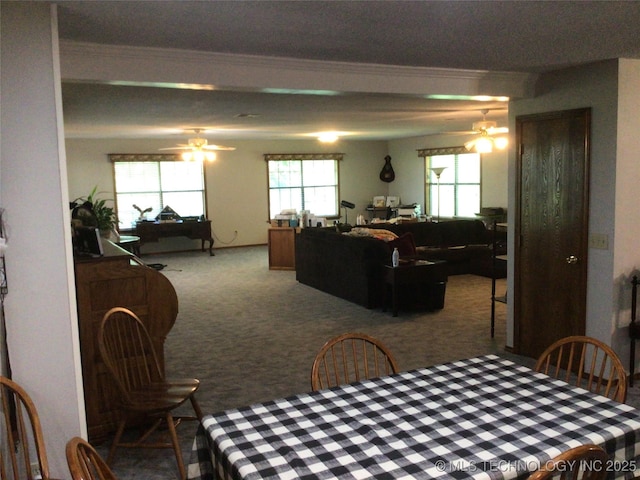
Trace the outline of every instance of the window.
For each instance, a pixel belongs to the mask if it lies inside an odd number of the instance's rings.
[[[151,211],[146,213],[146,219],[154,219],[164,207],[169,206],[182,217],[199,217],[206,214],[206,202],[203,162],[188,162],[180,160],[178,155],[151,154],[147,155],[110,155],[114,168],[116,210],[119,222],[119,229],[133,228],[141,213],[134,206],[138,206],[141,210],[151,207]]]
[[[269,198],[269,218],[273,218],[283,210],[294,209],[298,212],[306,210],[317,216],[324,217],[334,217],[339,215],[338,196],[339,198],[338,166],[343,154],[266,154],[265,159],[267,163]]]
[[[474,217],[480,210],[481,174],[481,162],[480,155],[476,153],[468,153],[462,146],[462,148],[426,150],[420,151],[425,158],[426,186],[425,190],[426,202],[426,210],[428,214],[436,218],[443,217]],[[432,168],[443,167],[439,180]]]

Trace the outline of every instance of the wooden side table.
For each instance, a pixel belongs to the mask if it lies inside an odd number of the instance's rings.
[[[424,291],[420,292],[426,296],[428,306],[432,309],[441,309],[444,305],[444,299],[446,284],[448,278],[445,261],[435,261],[417,260],[406,263],[402,263],[397,267],[393,267],[389,265],[385,265],[385,284],[391,289],[392,309],[394,318],[398,315],[399,303],[399,293],[403,288],[412,289],[420,288],[424,287]],[[386,312],[388,294],[383,305]]]
[[[292,227],[273,227],[268,229],[268,245],[269,269],[276,270],[295,270],[295,236],[299,229]]]

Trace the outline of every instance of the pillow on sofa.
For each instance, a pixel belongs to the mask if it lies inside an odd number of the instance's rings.
[[[351,230],[347,235],[356,236],[364,236],[376,238],[385,241],[390,241],[399,237],[395,233],[388,230],[382,229],[373,229],[362,227],[356,227]]]
[[[372,237],[385,241],[391,241],[397,239],[398,235],[391,231],[384,229],[367,229]]]
[[[398,248],[399,253],[400,257],[415,256],[416,254],[416,246],[414,240],[413,234],[411,232],[407,232],[397,238],[389,241],[387,243],[392,252],[394,248]]]

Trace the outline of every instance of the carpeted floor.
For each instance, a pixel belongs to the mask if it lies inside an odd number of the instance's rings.
[[[473,275],[462,275],[449,277],[444,309],[436,312],[401,311],[397,318],[379,310],[369,310],[298,283],[293,271],[269,271],[266,246],[216,250],[216,256],[195,252],[145,257],[145,261],[167,265],[162,271],[176,288],[180,304],[178,318],[165,343],[167,376],[191,376],[201,379],[201,387],[197,395],[204,412],[209,413],[308,391],[310,387],[310,368],[316,353],[328,338],[349,331],[362,331],[380,339],[392,350],[401,369],[406,370],[489,353],[504,355],[531,366],[534,360],[505,353],[505,307],[496,305],[496,336],[490,339],[490,279]],[[178,476],[172,451],[122,450],[112,466],[119,479],[170,479]],[[185,461],[188,465],[191,446],[196,427],[195,421],[179,426]],[[506,280],[498,280],[498,292],[506,288]],[[97,448],[106,457],[107,442]]]

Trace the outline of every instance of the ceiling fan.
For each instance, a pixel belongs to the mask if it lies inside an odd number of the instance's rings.
[[[185,152],[181,154],[181,158],[186,161],[201,161],[205,160],[212,161],[216,159],[216,155],[213,151],[232,151],[236,149],[235,147],[228,147],[208,143],[207,139],[200,137],[201,129],[193,129],[196,137],[188,139],[188,144],[179,144],[175,147],[163,148],[159,150],[185,150]]]
[[[498,127],[496,122],[486,120],[486,116],[490,110],[481,110],[483,117],[482,121],[474,122],[470,131],[448,132],[446,134],[461,135],[478,135],[464,144],[465,148],[470,151],[473,150],[479,153],[488,153],[492,152],[494,147],[500,149],[505,149],[509,141],[505,135],[509,131],[507,127]]]

